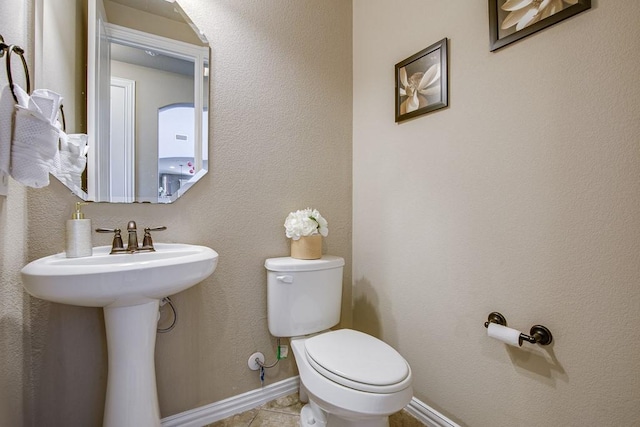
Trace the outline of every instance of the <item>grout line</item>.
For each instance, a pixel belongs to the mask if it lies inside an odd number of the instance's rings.
[[[259,410],[257,410],[254,415],[251,419],[247,425],[247,427],[250,427],[256,418],[259,412]]]
[[[298,415],[294,413],[287,413],[269,410],[270,409],[260,409],[248,424],[248,427],[252,427],[253,423],[256,419],[259,413],[262,412],[272,413],[276,413],[282,416],[284,415],[285,416],[290,417],[294,419],[299,419],[299,415]],[[267,415],[267,420],[269,416],[270,415]],[[256,427],[260,427],[258,426],[256,425]]]
[[[299,416],[299,413],[297,412],[284,410],[280,409],[280,410],[276,408],[277,409],[271,408],[262,408],[259,410],[263,411],[275,413],[282,414],[286,415]]]

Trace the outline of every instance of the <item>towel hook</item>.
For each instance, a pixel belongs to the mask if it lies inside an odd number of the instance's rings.
[[[2,58],[4,56],[5,50],[8,46],[4,43],[4,38],[0,33],[0,58]]]
[[[13,78],[11,68],[11,55],[14,51],[21,58],[25,75],[26,81],[26,91],[28,94],[31,93],[31,85],[29,71],[28,66],[24,57],[24,50],[20,47],[15,45],[11,45],[3,49],[6,50],[6,65],[7,77],[9,81],[9,85],[14,99],[17,104],[18,100],[13,86]]]

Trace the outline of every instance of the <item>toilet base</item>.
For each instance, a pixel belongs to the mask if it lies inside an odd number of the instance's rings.
[[[381,417],[362,419],[356,419],[352,420],[338,417],[332,414],[328,414],[312,401],[309,401],[309,403],[303,406],[300,415],[300,426],[303,427],[389,427],[389,421],[388,417]]]
[[[410,402],[413,395],[412,386],[392,393],[370,393],[347,387],[329,380],[314,369],[309,362],[306,355],[305,344],[306,337],[291,338],[291,348],[294,355],[300,376],[300,402],[309,402],[301,411],[300,426],[305,427],[389,427],[389,415],[401,410]]]
[[[325,427],[327,424],[327,420],[324,411],[320,410],[315,403],[310,402],[302,407],[300,414],[300,427]]]

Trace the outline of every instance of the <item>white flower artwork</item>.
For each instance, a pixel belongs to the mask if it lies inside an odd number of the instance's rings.
[[[448,106],[447,59],[447,39],[445,38],[401,62],[396,65],[396,122],[398,122]]]
[[[440,93],[440,86],[439,84],[441,75],[440,64],[434,64],[425,72],[417,72],[407,77],[406,67],[400,68],[400,78],[402,86],[399,90],[401,98],[404,99],[400,108],[400,113],[405,114],[427,106],[429,104],[428,97],[439,97]]]
[[[515,26],[516,31],[520,31],[524,28],[542,20],[563,10],[569,6],[577,4],[578,0],[507,0],[500,8],[509,13],[502,22],[501,29],[507,29]]]
[[[489,0],[490,51],[494,51],[564,20],[591,8],[591,0]]]

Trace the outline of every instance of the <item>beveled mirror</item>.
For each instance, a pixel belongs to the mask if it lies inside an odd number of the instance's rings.
[[[170,203],[176,200],[208,172],[208,157],[209,44],[177,2],[161,0],[36,0],[36,86],[53,90],[63,95],[67,133],[88,133],[87,167],[79,186],[59,178],[72,191],[84,200],[127,203],[133,202]]]

